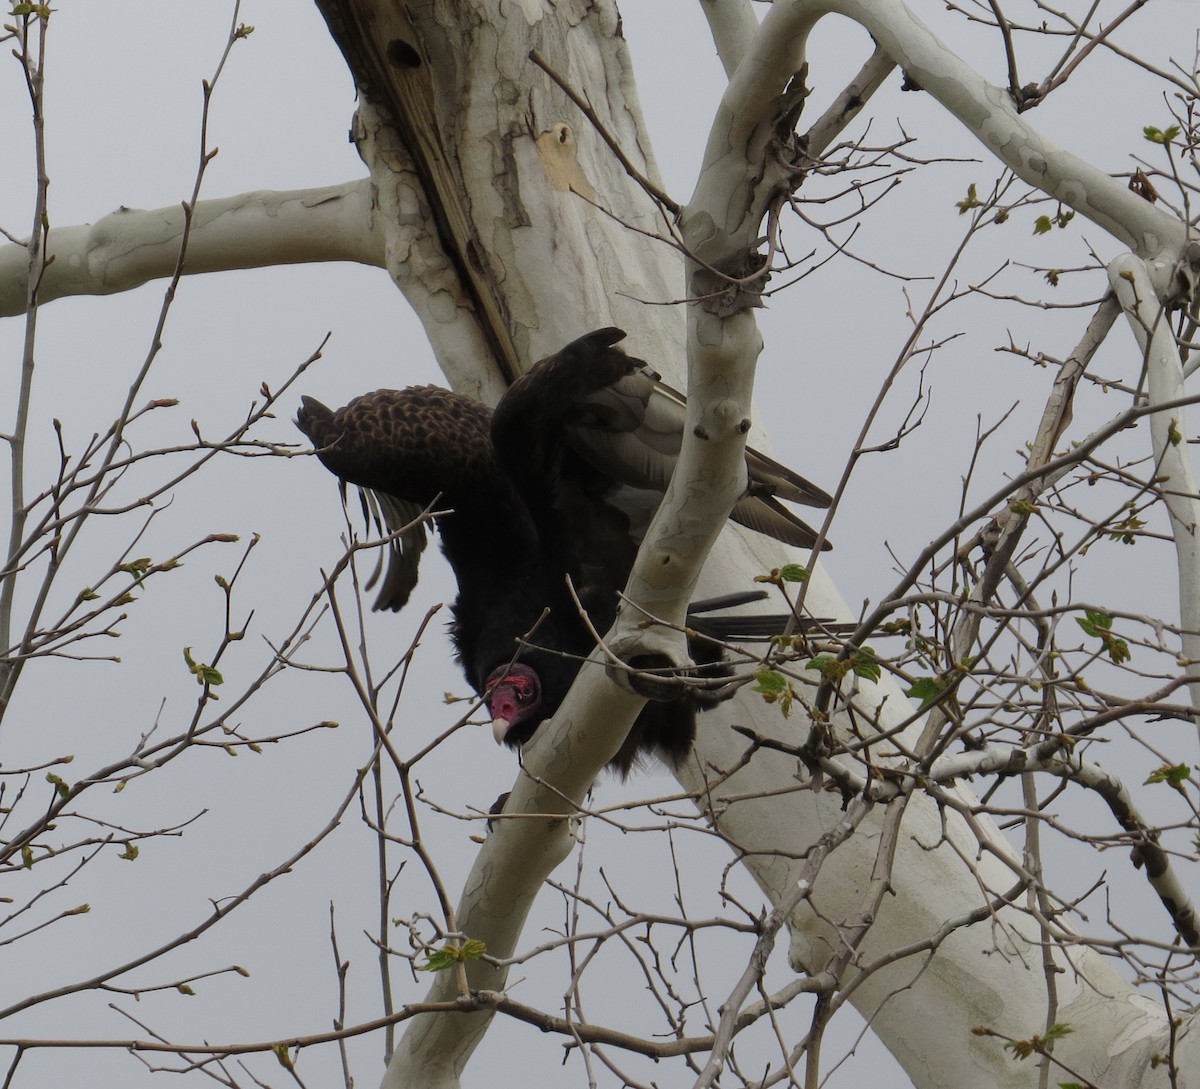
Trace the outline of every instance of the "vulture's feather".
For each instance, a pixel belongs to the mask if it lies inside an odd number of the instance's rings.
[[[364,488],[371,513],[393,535],[376,609],[403,608],[416,582],[427,517],[433,517],[459,585],[451,631],[467,680],[489,702],[499,740],[519,746],[557,709],[594,642],[566,588],[569,579],[596,630],[608,630],[645,528],[667,486],[681,443],[684,403],[645,363],[614,347],[625,333],[609,327],[584,336],[538,364],[511,386],[494,412],[468,398],[434,386],[375,391],[335,411],[305,396],[296,422],[340,481]],[[696,710],[713,706],[726,695],[719,683],[731,673],[719,643],[768,639],[782,630],[784,618],[727,615],[728,608],[765,596],[755,592],[696,604],[689,610],[694,676],[708,680],[711,687],[684,685],[678,699],[648,703],[610,766],[624,775],[647,753],[678,766],[692,748]],[[817,535],[776,499],[828,507],[830,496],[764,455],[747,451],[748,489],[733,513],[738,521],[799,547],[811,547]]]

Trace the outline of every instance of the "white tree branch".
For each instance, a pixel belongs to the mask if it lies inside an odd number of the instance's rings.
[[[764,18],[759,31],[726,91],[705,157],[710,167],[740,173],[746,160],[761,162],[772,132],[761,120],[772,116],[772,103],[803,63],[806,38],[820,18],[835,13],[860,22],[872,35],[882,50],[904,69],[909,79],[936,99],[1019,177],[1095,222],[1151,264],[1151,276],[1160,295],[1174,290],[1174,276],[1188,240],[1184,224],[1130,191],[1123,183],[1045,139],[1017,112],[1007,91],[986,81],[933,34],[901,0],[777,0]],[[707,200],[699,204],[699,192],[691,203],[694,213],[702,210],[716,219],[726,218],[728,210]],[[781,185],[781,165],[763,175],[764,186]],[[748,242],[758,224],[745,224]],[[1186,259],[1195,260],[1200,254],[1189,252]]]
[[[848,792],[880,804],[923,789],[932,784],[952,785],[957,781],[978,776],[1014,776],[1038,771],[1074,781],[1101,795],[1116,820],[1133,841],[1148,880],[1175,923],[1177,931],[1191,949],[1200,946],[1197,909],[1170,858],[1151,833],[1152,823],[1144,818],[1125,784],[1113,773],[1096,764],[1081,759],[1068,749],[1040,743],[1028,747],[989,745],[984,748],[940,757],[921,775],[913,769],[895,767],[895,777],[884,780],[874,779],[831,760],[822,761],[825,770]],[[938,796],[949,804],[955,804],[961,795],[954,792]]]
[[[1189,454],[1186,409],[1178,405],[1169,411],[1150,415],[1150,432],[1160,488],[1170,516],[1177,563],[1182,652],[1188,660],[1200,663],[1200,494]],[[1109,263],[1109,280],[1124,309],[1145,362],[1149,403],[1158,406],[1187,396],[1179,350],[1166,313],[1155,291],[1150,273],[1142,259],[1126,254]],[[1189,685],[1193,706],[1200,707],[1200,680]]]
[[[701,7],[708,22],[712,38],[727,76],[731,76],[741,62],[758,28],[758,21],[748,0],[700,0]]]
[[[379,266],[383,265],[383,249],[369,180],[362,179],[335,186],[287,192],[256,191],[197,203],[184,272],[189,274],[321,261],[350,261]],[[121,208],[91,225],[51,229],[47,246],[49,263],[37,293],[41,304],[67,296],[114,294],[175,273],[185,216],[182,204],[153,210]],[[12,316],[25,310],[28,275],[28,252],[23,246],[11,243],[0,247],[0,316]]]

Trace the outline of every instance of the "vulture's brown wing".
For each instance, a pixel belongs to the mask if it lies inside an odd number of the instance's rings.
[[[580,457],[611,482],[610,497],[615,504],[625,501],[614,492],[617,485],[660,495],[665,492],[678,457],[685,425],[686,397],[666,384],[644,361],[626,355],[616,344],[625,334],[610,328],[591,333],[535,366],[509,392],[520,390],[522,404],[553,404],[562,438]],[[744,525],[795,547],[808,548],[816,542],[816,531],[781,504],[779,500],[826,509],[833,500],[824,490],[759,451],[748,447],[746,455],[748,482],[747,493],[736,503],[730,517]],[[506,395],[497,416],[510,398]]]
[[[387,547],[386,569],[374,609],[400,610],[406,603],[418,579],[418,562],[427,542],[426,521],[430,509],[461,509],[467,513],[460,521],[462,530],[472,530],[513,493],[497,467],[489,438],[490,412],[484,405],[440,387],[426,386],[395,390],[380,390],[361,396],[335,412],[311,397],[303,397],[296,425],[311,439],[323,464],[344,483],[358,485],[367,517],[388,534],[397,534]],[[367,587],[379,580],[383,557]]]

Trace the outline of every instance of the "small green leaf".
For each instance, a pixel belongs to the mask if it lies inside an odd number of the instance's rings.
[[[791,636],[779,635],[771,636],[770,641],[771,645],[776,648],[782,650],[789,650],[793,649],[799,651],[804,650],[807,645],[807,639],[803,632]]]
[[[449,943],[441,948],[430,952],[425,963],[416,965],[418,970],[429,971],[443,971],[457,963],[478,959],[486,952],[486,944],[476,939],[469,939],[461,946]]]
[[[1127,641],[1115,637],[1111,637],[1105,641],[1106,649],[1109,655],[1111,661],[1115,664],[1122,664],[1131,660],[1131,654]]]
[[[25,869],[31,869],[34,863],[34,858],[32,848],[27,844],[22,846],[21,851],[22,863]]]
[[[915,679],[906,692],[910,698],[918,699],[923,707],[927,706],[942,695],[946,687],[944,681],[938,678],[930,676]]]
[[[830,655],[819,655],[806,663],[805,668],[818,671],[825,682],[838,683],[848,674],[852,672],[857,676],[872,681],[878,681],[881,675],[881,669],[875,651],[870,647],[864,647],[846,657],[840,659]]]
[[[865,646],[848,659],[855,676],[875,682],[879,682],[881,675],[881,668],[875,653],[871,647]]]
[[[1065,229],[1075,216],[1075,212],[1070,209],[1065,209],[1060,205],[1053,216],[1045,215],[1037,217],[1035,221],[1033,233],[1038,235],[1050,232],[1054,226]]]
[[[774,670],[768,669],[762,669],[755,675],[756,681],[753,691],[758,692],[766,703],[778,703],[781,711],[786,718],[789,714],[796,694],[786,677]]]
[[[46,780],[54,785],[60,796],[65,798],[69,796],[71,787],[61,777],[53,773],[47,773]]]
[[[119,565],[118,569],[139,578],[143,577],[152,565],[151,559],[147,557],[142,557],[126,563]]]
[[[968,189],[967,195],[965,199],[956,203],[960,215],[965,213],[972,209],[982,206],[982,202],[977,199],[977,188],[975,183],[970,183]]]
[[[1112,617],[1097,610],[1087,610],[1085,617],[1076,617],[1076,621],[1087,635],[1100,639],[1107,654],[1114,664],[1121,664],[1131,659],[1131,653],[1127,642],[1111,632]]]
[[[80,602],[97,600],[101,596],[97,593],[90,587],[80,591],[77,600]]]
[[[1147,126],[1143,128],[1143,133],[1146,140],[1164,146],[1170,144],[1181,132],[1179,125],[1171,125],[1165,131],[1153,126]]]
[[[788,582],[806,582],[809,577],[809,572],[800,564],[788,564],[779,568],[775,568],[768,574],[755,576],[753,581],[757,582],[780,586]]]
[[[1090,609],[1086,611],[1085,617],[1076,617],[1077,622],[1087,635],[1099,637],[1110,629],[1112,625],[1112,617],[1099,611]]]
[[[1061,1024],[1054,1024],[1049,1028],[1044,1036],[1036,1035],[1027,1040],[1011,1041],[1004,1044],[1005,1048],[1014,1052],[1019,1059],[1025,1059],[1034,1054],[1044,1054],[1049,1042],[1065,1037],[1074,1030],[1069,1025]]]
[[[1118,524],[1109,536],[1110,540],[1131,546],[1137,543],[1138,533],[1145,526],[1145,522],[1135,516],[1131,515]]]
[[[140,851],[136,844],[128,843],[125,850],[116,857],[124,860],[133,861],[138,858]]]
[[[1143,785],[1165,783],[1178,789],[1191,776],[1191,767],[1185,764],[1165,765],[1153,771]]]
[[[1168,427],[1168,440],[1172,446],[1179,446],[1184,438],[1178,428],[1178,422],[1175,418],[1171,418]]]
[[[771,669],[762,669],[756,675],[755,691],[770,695],[778,695],[787,689],[787,679],[781,674]]]
[[[190,647],[184,647],[184,653],[185,661],[190,672],[197,677],[198,683],[216,686],[223,684],[223,677],[221,673],[210,665],[196,662],[192,656]]]
[[[417,970],[422,971],[440,972],[452,967],[456,960],[446,949],[431,952],[425,962],[416,965]]]

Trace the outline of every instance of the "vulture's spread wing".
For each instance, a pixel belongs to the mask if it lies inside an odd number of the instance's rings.
[[[582,486],[596,499],[628,511],[636,526],[640,520],[636,512],[655,505],[666,489],[677,460],[685,425],[686,400],[643,361],[627,355],[615,344],[625,336],[619,329],[607,328],[585,335],[531,368],[502,399],[492,426],[498,455],[521,485],[522,463],[535,462],[526,476],[540,483],[553,475],[562,494]],[[778,501],[828,508],[832,498],[817,486],[759,451],[746,449],[748,486],[745,495],[735,504],[731,516],[740,523],[795,547],[812,547],[816,532]],[[585,464],[603,487],[579,479],[579,463]],[[572,463],[559,443],[578,456]],[[640,490],[651,494],[654,500],[635,497]],[[625,499],[618,494],[619,486],[631,490]]]
[[[438,524],[456,541],[494,518],[516,518],[520,509],[510,485],[496,463],[489,436],[490,412],[484,405],[440,387],[424,386],[398,390],[380,390],[367,394],[334,411],[309,396],[303,398],[296,425],[311,439],[323,464],[343,482],[360,487],[365,513],[381,529],[397,536],[388,544],[386,569],[375,608],[397,610],[405,605],[418,578],[418,564],[427,539],[424,516],[431,509],[460,511],[452,529],[450,515]],[[378,565],[368,587],[379,579]]]

